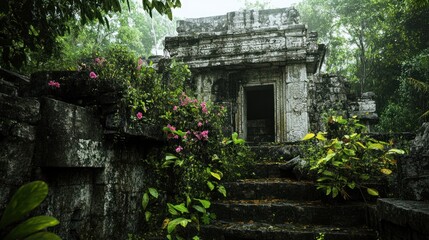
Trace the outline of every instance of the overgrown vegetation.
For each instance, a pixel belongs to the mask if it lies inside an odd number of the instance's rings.
[[[367,185],[369,183],[377,183],[385,176],[391,175],[395,169],[396,165],[395,155],[400,154],[405,154],[403,150],[392,148],[392,143],[376,140],[365,133],[365,126],[360,124],[356,118],[345,119],[340,116],[333,116],[328,119],[327,126],[328,132],[310,133],[305,136],[303,140],[313,142],[308,145],[306,159],[309,163],[310,169],[316,173],[317,188],[323,191],[334,198],[340,195],[345,199],[350,199],[349,191],[355,189],[366,189],[367,193],[373,196],[379,196],[378,190]]]
[[[41,204],[48,194],[48,187],[46,183],[42,181],[34,181],[21,186],[13,196],[6,207],[0,220],[0,238],[4,240],[14,240],[19,239],[34,240],[38,239],[53,240],[60,240],[60,237],[53,233],[46,231],[46,228],[55,226],[59,224],[59,222],[56,218],[49,216],[35,216],[22,221],[26,215]]]
[[[203,101],[194,97],[190,85],[190,72],[186,65],[174,61],[162,61],[155,64],[136,57],[132,52],[120,47],[114,47],[103,55],[98,56],[86,70],[89,76],[97,81],[112,81],[120,86],[123,91],[124,101],[129,111],[129,116],[135,128],[141,128],[148,125],[160,125],[165,134],[166,144],[157,152],[150,153],[144,160],[151,177],[147,183],[149,187],[143,195],[142,200],[142,206],[148,226],[153,230],[162,225],[165,230],[165,236],[169,239],[198,239],[198,233],[202,224],[207,224],[216,216],[210,212],[211,197],[226,197],[228,191],[222,184],[222,180],[233,180],[246,174],[246,168],[252,164],[253,156],[243,140],[238,138],[238,134],[229,132],[226,120],[227,109],[223,106],[207,101]],[[162,224],[158,222],[161,218],[165,219]]]

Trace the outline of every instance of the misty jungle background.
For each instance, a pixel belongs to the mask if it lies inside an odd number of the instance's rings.
[[[317,31],[319,35],[319,42],[327,45],[327,53],[325,61],[325,72],[346,76],[356,94],[369,91],[375,92],[379,118],[378,131],[413,131],[423,122],[429,119],[429,0],[304,0],[295,6],[301,14],[301,22],[308,24],[309,31]],[[154,54],[162,54],[162,39],[166,36],[175,34],[175,21],[171,21],[172,17],[172,8],[180,7],[180,1],[176,0],[160,1],[150,4],[145,0],[137,2],[122,0],[112,0],[84,1],[70,0],[59,2],[51,0],[45,1],[15,1],[9,0],[0,2],[0,19],[3,24],[0,28],[0,67],[28,75],[35,71],[48,70],[76,70],[80,64],[101,54],[111,48],[118,45],[142,57],[147,57]],[[270,8],[270,0],[254,1],[244,0],[245,9],[257,9]]]

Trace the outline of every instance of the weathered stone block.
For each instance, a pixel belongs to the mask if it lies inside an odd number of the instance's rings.
[[[103,141],[103,129],[99,119],[95,112],[90,109],[85,108],[51,99],[44,98],[42,102],[42,116],[43,114],[40,146],[39,152],[42,166],[59,167],[102,167],[112,158],[112,151],[106,148]]]
[[[0,117],[19,121],[29,123],[35,123],[40,120],[40,103],[36,99],[16,97],[12,96],[0,95]]]
[[[382,225],[386,222],[391,224],[385,226],[381,226],[381,236],[390,236],[389,232],[397,228],[402,228],[402,233],[406,233],[407,237],[402,239],[413,240],[425,240],[428,238],[419,238],[422,236],[429,236],[429,205],[427,202],[415,201],[408,201],[396,199],[378,199],[377,204],[377,209],[378,217],[381,221]],[[416,238],[411,237],[416,235]]]

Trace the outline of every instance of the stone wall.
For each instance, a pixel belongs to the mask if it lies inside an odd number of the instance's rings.
[[[412,142],[410,154],[399,159],[398,164],[397,189],[396,198],[378,199],[377,204],[377,214],[381,236],[383,239],[402,240],[427,240],[429,235],[429,123],[424,123],[417,133],[417,135]]]
[[[141,197],[150,179],[144,163],[145,158],[150,151],[156,151],[161,144],[160,136],[152,133],[155,129],[133,129],[127,121],[120,103],[120,91],[112,85],[91,81],[77,72],[45,72],[34,75],[31,80],[1,69],[0,95],[0,213],[4,209],[11,196],[19,186],[32,180],[41,179],[49,184],[49,193],[47,198],[37,210],[38,213],[52,215],[59,219],[60,225],[51,229],[65,239],[126,239],[128,233],[140,234],[147,229],[141,207]],[[61,83],[61,89],[50,88],[47,84],[52,78]]]

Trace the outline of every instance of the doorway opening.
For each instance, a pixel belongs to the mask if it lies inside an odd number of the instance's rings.
[[[245,90],[246,106],[245,106],[247,129],[247,141],[252,142],[275,142],[275,125],[274,121],[275,117],[274,110],[274,85],[265,85],[263,86],[256,86],[246,87]]]

